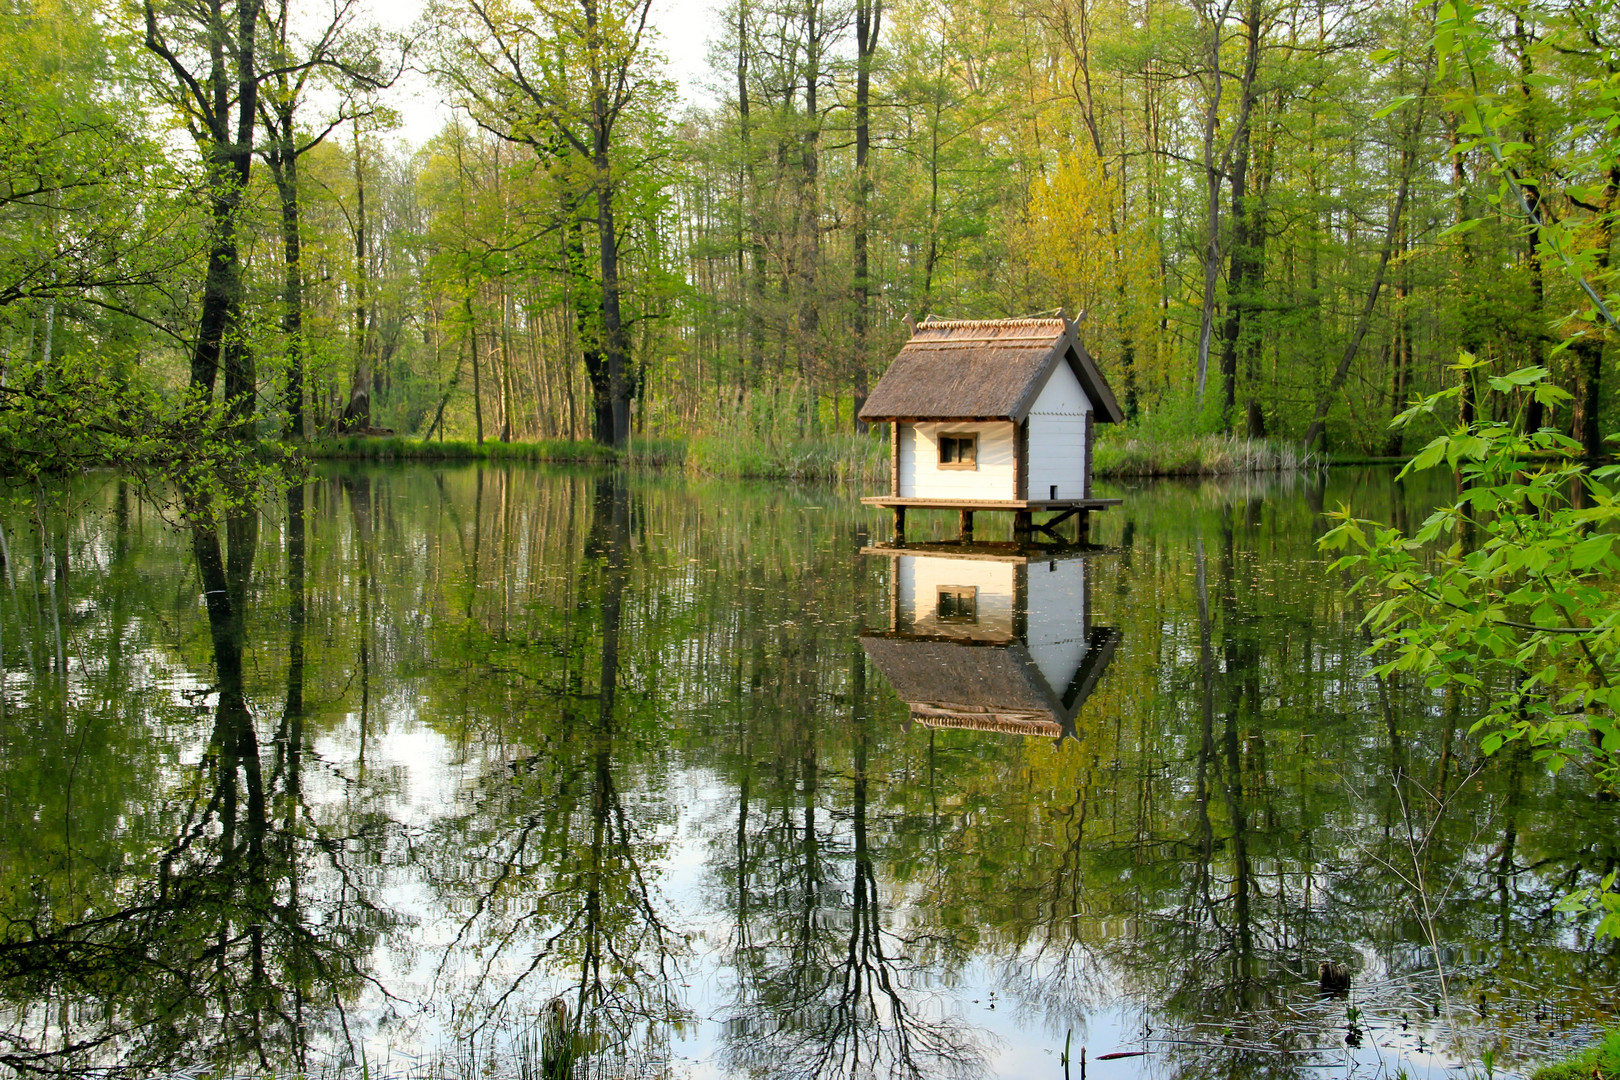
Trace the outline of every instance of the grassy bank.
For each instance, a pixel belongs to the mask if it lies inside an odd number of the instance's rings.
[[[407,437],[349,437],[314,441],[302,449],[306,456],[318,460],[512,461],[609,465],[622,463],[665,465],[681,462],[684,448],[680,441],[663,439],[636,439],[627,451],[620,452],[593,442],[561,440],[504,443],[488,439],[482,444],[466,440],[425,441]]]
[[[1190,477],[1290,471],[1314,466],[1318,460],[1291,444],[1216,435],[1176,435],[1155,437],[1130,429],[1103,428],[1095,445],[1094,474],[1099,477],[1124,478],[1147,477]]]
[[[1532,1075],[1532,1080],[1620,1080],[1620,1029],[1608,1033],[1601,1042],[1570,1058],[1538,1069]]]

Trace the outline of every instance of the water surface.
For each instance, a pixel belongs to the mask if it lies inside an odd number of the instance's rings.
[[[959,569],[872,552],[888,530],[848,492],[524,468],[326,470],[276,504],[188,530],[107,477],[7,504],[0,620],[0,1059],[17,1072],[539,1076],[546,1019],[564,1007],[583,1076],[1079,1076],[1082,1046],[1090,1077],[1440,1075],[1490,1049],[1496,1071],[1521,1069],[1615,1021],[1616,950],[1551,905],[1617,864],[1620,813],[1570,770],[1556,778],[1515,750],[1480,759],[1469,702],[1369,677],[1357,603],[1312,547],[1324,504],[1410,522],[1435,495],[1373,471],[1247,484],[1144,486],[1092,526],[1097,551],[1010,554],[989,521]],[[1321,960],[1351,969],[1348,996],[1317,991]],[[954,520],[913,514],[911,540],[948,539]]]

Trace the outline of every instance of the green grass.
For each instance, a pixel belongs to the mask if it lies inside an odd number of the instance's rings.
[[[1531,1080],[1620,1080],[1620,1029],[1608,1033],[1601,1042],[1570,1058],[1538,1069],[1532,1075]]]
[[[305,455],[314,459],[360,460],[475,461],[521,461],[554,463],[667,465],[680,462],[684,449],[680,441],[663,439],[634,439],[628,451],[620,452],[593,442],[561,440],[503,443],[487,439],[482,445],[466,440],[428,441],[396,436],[392,437],[348,437],[313,441],[304,448]]]
[[[1104,428],[1095,445],[1094,476],[1103,477],[1209,476],[1289,471],[1311,467],[1317,464],[1317,459],[1290,444],[1212,434],[1156,436],[1133,429]]]
[[[722,478],[780,479],[871,485],[880,481],[886,483],[890,467],[889,444],[875,433],[863,435],[841,434],[811,438],[763,438],[747,435],[712,435],[695,437],[687,444],[686,465],[691,473]]]

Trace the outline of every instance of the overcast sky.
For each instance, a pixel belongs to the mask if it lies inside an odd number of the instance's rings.
[[[708,42],[718,0],[652,0],[651,21],[658,33],[657,47],[668,59],[668,74],[676,81],[683,102],[707,102],[712,98],[700,85],[710,78],[707,61]],[[421,74],[409,73],[391,93],[391,102],[401,113],[402,125],[397,134],[412,144],[421,144],[441,128],[451,114],[436,86]],[[369,0],[376,21],[389,29],[407,31],[419,17],[424,0]]]

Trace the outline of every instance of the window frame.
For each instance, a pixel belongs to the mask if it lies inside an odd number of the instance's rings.
[[[978,586],[956,585],[941,585],[936,587],[935,619],[939,622],[949,624],[978,624],[977,603]],[[965,612],[960,610],[947,615],[945,608],[947,597],[960,609],[965,600],[967,609]]]
[[[956,432],[940,432],[936,438],[937,468],[945,470],[977,471],[979,438],[979,431],[960,431]],[[946,459],[946,444],[948,440],[954,444],[956,457],[950,460]],[[963,446],[968,447],[972,458],[965,461],[961,459]]]

